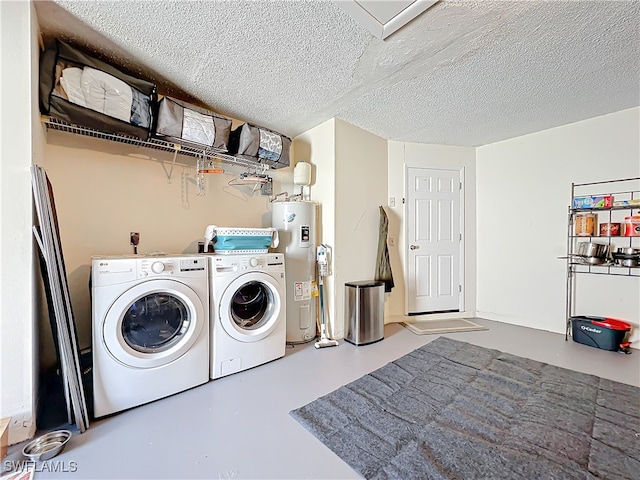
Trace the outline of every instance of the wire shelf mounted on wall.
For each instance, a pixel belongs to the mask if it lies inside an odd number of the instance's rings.
[[[193,157],[207,161],[213,161],[227,164],[253,168],[259,167],[263,170],[268,170],[268,165],[236,157],[213,148],[201,149],[176,143],[170,142],[155,138],[151,138],[147,140],[142,140],[132,137],[110,133],[106,133],[81,126],[73,125],[52,117],[44,116],[42,118],[43,123],[48,130],[54,130],[126,144],[138,147],[147,148],[172,153],[174,154],[171,169],[167,176],[170,181],[177,154]]]

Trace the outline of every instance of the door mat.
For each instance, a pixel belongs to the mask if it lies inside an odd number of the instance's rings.
[[[419,335],[464,332],[471,331],[488,330],[488,327],[477,324],[467,319],[453,319],[449,320],[427,320],[411,322],[402,322],[402,325],[410,330],[414,333]]]

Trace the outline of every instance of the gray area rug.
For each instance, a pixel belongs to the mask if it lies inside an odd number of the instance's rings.
[[[289,413],[300,423],[361,475],[368,479],[640,479],[640,408],[640,388],[627,385],[439,336],[434,341],[359,379]]]

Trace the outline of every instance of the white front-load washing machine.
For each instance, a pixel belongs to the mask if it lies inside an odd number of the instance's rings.
[[[100,417],[153,401],[205,383],[209,380],[209,334],[208,269],[207,260],[201,256],[176,255],[148,256],[131,255],[118,257],[92,256],[92,340],[94,417]]]
[[[214,379],[245,370],[266,363],[284,356],[286,344],[286,309],[284,303],[286,298],[284,254],[220,254],[206,255],[209,260],[211,328],[211,355],[210,376]]]

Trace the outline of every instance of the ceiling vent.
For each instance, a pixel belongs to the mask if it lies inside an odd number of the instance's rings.
[[[336,0],[336,3],[346,11],[351,16],[377,37],[383,40],[401,28],[436,3],[439,0]]]

